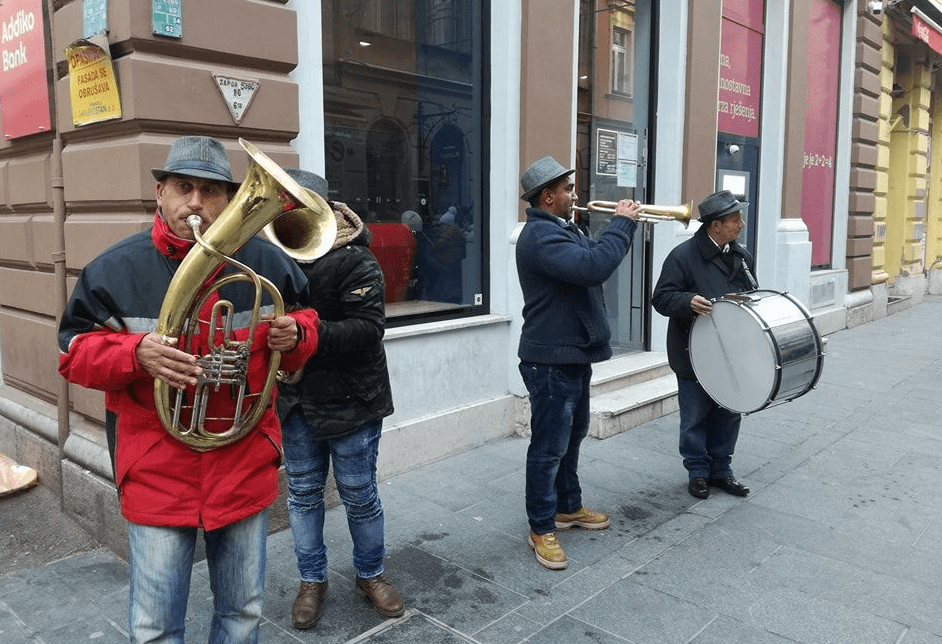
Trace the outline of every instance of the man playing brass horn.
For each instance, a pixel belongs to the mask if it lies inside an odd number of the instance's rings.
[[[256,642],[263,604],[266,555],[267,509],[278,495],[278,468],[281,460],[279,424],[271,400],[254,429],[236,441],[206,452],[194,449],[166,431],[158,416],[154,394],[155,377],[191,395],[201,371],[195,355],[176,349],[177,339],[155,333],[162,302],[176,270],[195,242],[186,218],[196,214],[202,219],[201,235],[224,211],[235,189],[228,157],[220,142],[209,137],[185,136],[174,141],[163,169],[155,169],[157,209],[152,229],[133,235],[104,251],[83,269],[62,317],[59,330],[59,372],[72,383],[105,391],[106,425],[114,431],[113,463],[123,516],[129,521],[129,629],[131,642],[155,641],[182,642],[197,531],[202,527],[215,605],[209,641]],[[300,369],[317,348],[317,315],[312,309],[298,310],[258,326],[248,359],[248,390],[259,392],[272,351],[283,351],[282,369]],[[300,305],[308,281],[292,260],[270,243],[254,237],[232,256],[275,284],[287,305]],[[246,341],[255,298],[240,284],[225,294],[233,306],[233,339]],[[217,291],[202,308],[192,350],[202,356],[207,352],[208,312],[220,297]],[[212,413],[236,405],[229,394],[231,385],[224,385],[213,400]],[[230,426],[207,418],[206,425],[218,431]]]

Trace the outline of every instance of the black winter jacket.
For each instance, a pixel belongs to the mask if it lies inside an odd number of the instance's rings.
[[[730,251],[733,255],[732,269],[728,268],[722,258],[720,250],[706,233],[706,226],[701,226],[693,236],[673,249],[666,258],[652,296],[652,304],[657,312],[670,318],[667,333],[667,350],[670,367],[678,376],[689,379],[696,379],[688,352],[690,330],[697,315],[691,308],[690,304],[693,297],[698,294],[709,299],[717,298],[729,293],[740,293],[755,289],[742,267],[745,260],[751,274],[755,275],[754,260],[749,251],[734,241],[730,243]]]
[[[313,428],[317,440],[340,437],[355,432],[365,423],[390,415],[394,410],[383,340],[385,325],[384,280],[380,265],[368,248],[372,237],[365,225],[356,237],[311,263],[301,263],[300,267],[308,278],[308,303],[320,316],[318,352],[306,363],[301,381],[296,384],[280,383],[276,409],[282,422],[298,405]]]

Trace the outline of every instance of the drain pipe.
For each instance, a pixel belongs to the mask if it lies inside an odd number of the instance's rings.
[[[65,212],[64,183],[62,175],[62,148],[61,137],[57,129],[53,144],[51,181],[56,238],[56,250],[52,253],[56,284],[56,299],[57,307],[56,326],[57,332],[64,309],[67,303],[67,285],[65,239]],[[58,420],[58,476],[60,504],[64,510],[65,506],[62,464],[65,458],[65,443],[69,435],[69,412],[70,406],[69,385],[65,378],[59,378],[58,408],[57,412]]]
[[[66,212],[62,166],[62,144],[61,129],[58,122],[58,67],[55,52],[51,50],[52,70],[52,113],[54,117],[54,135],[51,160],[51,182],[55,235],[55,249],[52,255],[56,285],[56,327],[57,331],[67,302],[68,292],[67,288],[65,223]],[[69,419],[70,399],[68,382],[63,378],[59,378],[57,439],[58,451],[57,467],[60,507],[65,510],[64,488],[62,466],[65,456],[65,444],[69,434]],[[54,0],[47,0],[49,29],[51,42],[55,41],[54,17],[55,11]],[[55,345],[58,347],[58,336]]]

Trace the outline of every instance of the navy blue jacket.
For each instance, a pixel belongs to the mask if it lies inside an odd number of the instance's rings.
[[[678,376],[689,379],[695,379],[688,350],[690,330],[697,315],[691,308],[691,300],[698,294],[709,299],[717,298],[729,293],[739,293],[753,290],[758,285],[753,285],[742,267],[743,261],[747,264],[751,273],[755,275],[754,260],[749,251],[734,241],[730,243],[730,251],[733,255],[732,269],[728,268],[722,258],[720,250],[707,234],[706,226],[701,226],[693,236],[673,249],[666,258],[652,296],[652,304],[657,312],[670,318],[667,333],[667,350],[670,367]]]
[[[597,362],[611,358],[610,332],[601,285],[617,268],[629,250],[636,225],[629,217],[615,216],[596,241],[579,232],[574,223],[564,223],[553,215],[536,208],[527,208],[527,219],[516,245],[516,265],[524,300],[522,332],[517,356],[524,361],[546,364],[580,364]]]

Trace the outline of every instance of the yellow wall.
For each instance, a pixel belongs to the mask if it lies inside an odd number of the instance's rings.
[[[876,284],[887,282],[889,276],[886,270],[885,233],[888,204],[890,156],[889,139],[889,128],[892,103],[891,92],[893,80],[894,45],[886,37],[889,24],[884,17],[883,24],[884,39],[881,49],[881,68],[880,72],[881,90],[879,109],[879,139],[877,145],[876,182],[874,192],[875,202],[873,216],[874,234],[872,256],[872,270],[871,283]]]

